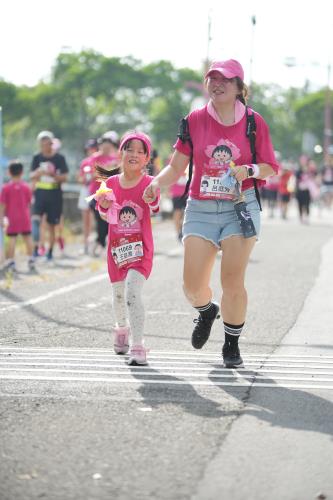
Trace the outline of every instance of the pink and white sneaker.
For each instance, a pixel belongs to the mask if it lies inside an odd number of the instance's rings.
[[[147,354],[148,350],[145,347],[141,345],[133,345],[135,346],[131,346],[129,353],[128,365],[146,365],[147,363]]]
[[[115,327],[114,330],[114,350],[116,354],[125,354],[128,352],[129,348],[129,327]]]

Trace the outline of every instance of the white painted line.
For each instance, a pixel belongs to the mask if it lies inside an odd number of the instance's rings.
[[[263,364],[270,363],[293,363],[297,364],[302,363],[312,364],[320,361],[328,366],[333,365],[333,361],[318,357],[315,359],[293,359],[289,357],[285,359],[281,357],[272,359],[268,358],[256,358],[245,355],[242,358],[249,363],[259,363]],[[68,358],[74,355],[69,352],[52,352],[42,351],[36,352],[29,352],[25,351],[19,352],[7,352],[3,354],[0,349],[0,359],[3,358],[7,359],[16,357],[21,358],[28,356],[37,358],[58,357],[63,357]],[[177,361],[201,359],[202,362],[209,362],[210,359],[214,362],[221,360],[221,355],[213,356],[204,358],[200,356],[171,356],[155,355],[152,350],[149,357],[150,359],[173,360]],[[70,358],[75,359],[93,358],[97,360],[114,359],[120,358],[113,351],[109,351],[111,354],[98,355],[90,353],[82,353],[80,358]],[[73,353],[77,353],[77,351],[72,351]],[[42,355],[38,354],[41,352]]]
[[[203,386],[208,386],[212,387],[219,386],[227,386],[237,388],[249,387],[254,388],[284,388],[301,390],[300,389],[313,389],[333,390],[333,386],[305,384],[292,384],[270,383],[264,383],[256,382],[252,383],[242,379],[242,383],[230,382],[224,382],[204,380],[205,381],[197,380],[155,380],[143,379],[137,380],[133,378],[124,378],[110,379],[103,377],[53,377],[49,376],[15,375],[6,375],[2,377],[2,379],[13,380],[24,380],[47,381],[80,382],[100,382],[114,384],[120,383],[135,384],[139,385],[143,383],[148,384],[180,385]]]
[[[333,378],[307,377],[293,377],[277,376],[271,377],[259,374],[251,374],[243,375],[236,371],[232,373],[230,369],[228,373],[215,374],[199,373],[190,372],[190,373],[179,372],[171,373],[173,374],[147,370],[143,372],[140,367],[135,373],[135,377],[140,376],[152,376],[160,378],[161,377],[169,378],[178,377],[205,377],[209,374],[209,379],[215,378],[218,379],[231,378],[239,380],[247,379],[254,380],[265,380],[270,379],[275,380],[304,381],[333,383]],[[0,372],[26,372],[33,373],[40,372],[44,373],[81,374],[86,374],[121,375],[125,374],[116,370],[77,370],[55,369],[22,369],[18,370],[14,368],[2,368]],[[0,380],[5,377],[0,373]],[[124,373],[130,377],[131,373]]]
[[[126,358],[121,358],[118,363],[110,363],[106,364],[102,363],[74,363],[58,360],[58,362],[41,362],[27,361],[21,362],[9,361],[4,363],[0,363],[0,372],[3,368],[12,367],[18,371],[19,371],[21,366],[44,367],[53,367],[98,368],[112,368],[123,369],[127,368],[126,362]],[[191,366],[183,366],[184,362],[179,365],[162,362],[153,362],[149,361],[148,367],[140,367],[141,370],[154,369],[169,370],[171,371],[180,370],[184,371],[191,370],[199,371],[205,373],[217,373],[230,372],[231,369],[223,368],[221,362],[221,368],[210,365],[207,363],[185,363]],[[293,370],[291,366],[289,368],[282,366],[283,369],[279,370],[266,369],[266,367],[243,368],[239,368],[237,372],[245,373],[249,372],[262,373],[278,373],[291,374],[314,375],[318,375],[333,376],[333,372],[327,371],[323,373],[324,367],[318,367],[316,371],[309,372],[305,370]]]
[[[42,366],[51,365],[65,365],[76,366],[80,365],[87,366],[101,366],[106,367],[111,365],[101,364],[109,359],[90,358],[86,359],[78,357],[52,358],[46,362],[40,362],[39,359],[47,359],[42,357],[33,358],[29,357],[22,357],[17,361],[11,357],[7,358],[1,358],[0,365],[9,364],[21,366],[26,365],[38,365]],[[309,369],[330,369],[331,365],[324,363],[320,365],[293,365],[291,361],[283,363],[253,362],[251,361],[245,361],[245,365],[254,369],[267,368],[283,368],[296,369],[300,368]],[[172,365],[175,367],[182,367],[187,365],[196,366],[205,366],[213,368],[219,368],[214,365],[222,365],[222,359],[216,360],[210,362],[206,360],[198,361],[159,360],[159,358],[153,359],[153,357],[149,357],[149,364],[153,366],[162,365]],[[125,358],[114,357],[109,360],[121,364],[122,364]],[[78,363],[67,363],[70,361],[78,361]],[[31,360],[28,362],[21,360]],[[95,364],[91,364],[90,362],[95,362]]]
[[[0,346],[0,351],[12,351],[33,352],[33,351],[40,352],[57,352],[66,353],[75,352],[82,353],[86,352],[91,353],[104,353],[114,355],[114,351],[112,349],[98,348],[93,348],[85,347],[87,348],[55,347],[50,348],[38,347],[23,347],[11,346],[5,345],[7,346]],[[279,354],[281,355],[265,353],[249,353],[242,355],[243,358],[268,359],[274,358],[283,359],[293,358],[297,359],[310,358],[318,360],[321,359],[333,359],[333,356],[319,355],[299,355]],[[208,352],[186,351],[167,351],[151,350],[152,354],[174,355],[178,357],[184,355],[194,357],[221,357],[221,352],[212,351]]]
[[[55,297],[78,289],[79,288],[101,281],[108,277],[107,273],[103,273],[85,280],[63,287],[57,289],[40,296],[22,302],[16,303],[4,308],[0,309],[0,314],[8,312],[26,307],[40,303]]]

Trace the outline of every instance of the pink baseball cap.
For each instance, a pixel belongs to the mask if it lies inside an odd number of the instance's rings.
[[[150,158],[151,150],[151,140],[148,135],[144,134],[145,133],[139,132],[134,131],[132,132],[127,133],[122,137],[119,149],[122,150],[126,142],[130,141],[131,140],[140,140],[146,145],[147,151],[147,153]]]
[[[230,59],[225,61],[217,61],[212,63],[208,71],[205,76],[206,79],[212,72],[216,71],[223,75],[226,78],[232,78],[239,77],[243,82],[244,78],[244,71],[240,63],[234,59]]]

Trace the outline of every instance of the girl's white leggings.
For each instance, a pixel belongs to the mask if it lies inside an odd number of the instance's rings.
[[[117,326],[122,327],[126,326],[126,322],[127,312],[132,338],[132,345],[141,345],[143,341],[144,325],[145,313],[142,298],[142,290],[145,279],[143,275],[134,269],[130,269],[125,280],[123,281],[112,283],[113,303],[113,309]]]

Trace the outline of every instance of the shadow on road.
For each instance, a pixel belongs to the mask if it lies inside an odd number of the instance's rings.
[[[320,433],[333,436],[333,403],[324,398],[299,389],[291,389],[277,386],[272,388],[262,387],[255,387],[249,386],[248,391],[248,396],[244,400],[243,393],[239,389],[233,386],[217,386],[222,392],[240,400],[244,405],[240,415],[250,415],[255,417],[260,420],[268,422],[272,426]],[[276,384],[276,381],[265,377],[265,379],[260,379],[265,383]],[[237,371],[237,379],[244,378],[244,372]],[[218,373],[214,370],[209,373],[209,380],[216,381],[211,375]],[[248,370],[247,375],[252,374],[254,377],[258,374],[254,371]],[[254,378],[254,382],[259,380]]]
[[[141,384],[137,391],[142,396],[144,403],[154,408],[164,405],[170,404],[179,406],[185,411],[194,415],[210,418],[220,418],[225,416],[236,415],[240,412],[236,411],[232,412],[221,409],[221,403],[214,401],[199,394],[192,385],[181,379],[174,376],[162,373],[158,370],[151,368],[151,374],[141,373],[133,367],[129,367],[133,377],[137,379]],[[165,381],[165,385],[161,383],[155,385],[141,380],[151,377],[156,379],[156,375],[161,380]],[[175,385],[170,385],[170,382],[180,381],[183,384]]]

